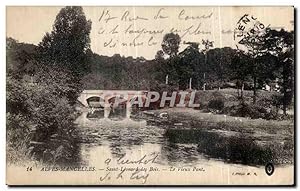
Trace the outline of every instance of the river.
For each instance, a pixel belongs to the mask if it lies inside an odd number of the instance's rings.
[[[269,155],[250,140],[235,136],[233,132],[220,133],[220,131],[210,130],[200,130],[190,129],[182,124],[173,122],[168,120],[166,115],[153,114],[155,112],[138,112],[131,115],[128,119],[128,114],[123,112],[104,117],[104,113],[98,111],[86,112],[81,114],[75,122],[78,126],[79,146],[79,153],[78,160],[81,165],[96,167],[100,171],[102,170],[105,176],[105,171],[109,171],[108,167],[107,160],[114,161],[108,165],[117,168],[119,165],[118,161],[125,158],[130,161],[137,160],[144,156],[147,157],[156,156],[154,166],[161,171],[169,171],[173,168],[179,171],[189,171],[195,168],[204,175],[217,176],[212,172],[221,171],[220,180],[206,180],[207,182],[225,184],[234,182],[231,176],[242,176],[250,175],[259,181],[260,176],[267,176],[265,172],[265,166],[266,162],[273,159]],[[290,173],[293,173],[292,166],[280,167],[281,170],[286,170]],[[146,182],[148,183],[156,180],[151,179]],[[135,167],[133,164],[128,167]],[[169,173],[168,177],[173,177]],[[154,167],[147,165],[142,165],[145,166]]]

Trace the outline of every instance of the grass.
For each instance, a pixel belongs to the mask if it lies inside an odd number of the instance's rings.
[[[255,130],[262,132],[271,133],[280,133],[292,135],[294,128],[294,120],[285,120],[279,121],[275,120],[253,119],[241,117],[236,117],[220,114],[206,113],[196,110],[185,108],[171,108],[159,110],[159,112],[166,112],[169,114],[170,120],[176,123],[187,123],[191,124],[191,127],[197,128],[197,124],[202,124],[201,127],[205,127],[207,129],[216,128],[215,124],[218,123],[218,128],[232,131],[245,132],[249,132],[249,129],[254,130],[251,132],[255,132]]]
[[[157,113],[168,113],[168,128],[165,135],[171,142],[180,143],[194,143],[198,144],[199,151],[213,158],[221,158],[229,162],[238,162],[246,164],[262,165],[266,162],[272,161],[276,164],[282,164],[293,163],[294,151],[294,120],[288,120],[278,121],[274,120],[254,119],[239,117],[234,117],[225,115],[209,113],[204,113],[198,110],[187,108],[171,108],[154,111]]]
[[[196,101],[204,106],[207,106],[208,102],[213,99],[217,97],[222,97],[225,101],[225,107],[229,107],[234,105],[238,105],[240,102],[237,91],[236,89],[228,88],[225,89],[217,90],[197,91],[196,96]],[[278,94],[277,92],[273,92],[261,90],[257,90],[257,102],[259,103],[265,100],[269,100],[271,99],[273,95]],[[252,103],[253,99],[253,91],[247,90],[243,90],[243,95],[244,101],[248,103]]]

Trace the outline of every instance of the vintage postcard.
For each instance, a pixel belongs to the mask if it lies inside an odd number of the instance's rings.
[[[6,131],[7,185],[221,185],[225,186],[246,185],[275,185],[294,186],[295,178],[295,81],[294,6],[210,7],[143,7],[57,6],[6,6],[6,13]]]

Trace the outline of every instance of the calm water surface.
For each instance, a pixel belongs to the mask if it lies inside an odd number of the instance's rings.
[[[148,154],[158,153],[158,163],[163,166],[187,166],[212,165],[221,163],[229,165],[236,163],[243,163],[243,161],[235,160],[226,159],[226,153],[222,155],[222,151],[228,149],[219,146],[225,144],[223,138],[215,132],[208,132],[202,131],[195,136],[195,132],[190,132],[186,133],[181,131],[170,133],[166,133],[168,129],[182,129],[181,124],[175,124],[165,119],[164,116],[151,116],[143,114],[143,112],[133,113],[129,119],[125,112],[114,115],[113,113],[104,118],[104,112],[96,111],[94,112],[84,112],[76,121],[79,130],[80,140],[80,162],[85,165],[93,166],[98,165],[106,159],[111,158],[116,160],[123,156],[134,158]],[[193,137],[202,137],[200,142]],[[213,144],[212,149],[208,149],[208,147]]]

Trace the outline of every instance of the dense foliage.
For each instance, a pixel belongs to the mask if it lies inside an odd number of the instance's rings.
[[[80,82],[80,78],[87,72],[88,66],[87,62],[88,58],[89,39],[89,35],[91,23],[85,17],[81,7],[67,7],[62,9],[57,16],[51,34],[47,33],[38,47],[29,44],[19,43],[13,39],[7,39],[7,108],[8,156],[9,162],[17,162],[25,157],[33,157],[44,162],[50,162],[53,164],[69,161],[75,153],[74,140],[74,128],[73,121],[76,116],[73,104],[76,103],[77,95],[82,89]]]

